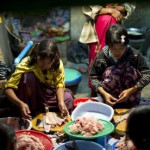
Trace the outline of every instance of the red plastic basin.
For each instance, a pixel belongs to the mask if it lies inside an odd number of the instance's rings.
[[[87,98],[89,97],[85,98],[79,98],[74,100],[74,107],[78,107],[77,106],[88,101],[93,101],[98,102],[98,100],[93,98]]]

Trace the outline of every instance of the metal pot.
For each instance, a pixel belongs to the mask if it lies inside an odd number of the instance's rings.
[[[137,28],[127,28],[127,32],[130,39],[139,39],[144,38],[146,29],[145,28],[141,29]]]

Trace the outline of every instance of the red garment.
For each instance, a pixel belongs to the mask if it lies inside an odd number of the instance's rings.
[[[97,43],[89,43],[89,71],[92,66],[94,59],[95,58],[97,53],[105,46],[105,38],[106,32],[109,26],[113,24],[116,24],[117,22],[114,17],[113,17],[110,15],[109,15],[103,14],[105,15],[100,15],[96,21],[95,25],[95,29],[97,34],[100,46],[100,47],[97,51],[96,47]],[[92,83],[91,85],[90,76],[89,78],[89,87],[92,88]]]

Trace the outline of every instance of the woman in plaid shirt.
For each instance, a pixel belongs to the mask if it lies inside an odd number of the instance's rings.
[[[122,26],[118,24],[114,24],[116,25],[111,25],[108,29],[106,33],[106,46],[103,47],[102,51],[99,52],[95,58],[90,74],[92,85],[94,88],[94,90],[102,96],[105,103],[114,107],[115,108],[121,108],[119,107],[127,108],[131,108],[136,106],[139,104],[141,95],[141,91],[144,87],[150,83],[150,70],[144,58],[139,52],[139,51],[128,45],[129,41],[128,35],[126,29]]]

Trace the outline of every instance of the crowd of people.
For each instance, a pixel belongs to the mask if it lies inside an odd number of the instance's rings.
[[[150,146],[149,122],[150,108],[149,106],[139,106],[141,96],[141,92],[144,87],[150,83],[150,70],[143,56],[137,50],[130,46],[129,39],[127,31],[121,22],[123,18],[128,18],[134,10],[135,6],[128,3],[122,4],[109,4],[104,7],[102,6],[91,6],[83,7],[83,12],[87,18],[87,20],[81,33],[80,41],[89,45],[89,86],[91,89],[91,97],[99,95],[103,98],[103,102],[115,108],[135,108],[130,113],[127,122],[127,131],[126,135],[133,143],[135,150],[148,150]],[[31,119],[40,113],[45,113],[48,111],[60,112],[64,117],[71,115],[74,108],[74,100],[75,98],[71,90],[65,88],[65,76],[63,63],[60,57],[59,50],[57,45],[58,44],[50,40],[43,40],[39,43],[35,43],[32,49],[32,53],[21,61],[16,67],[10,78],[5,85],[5,94],[9,101],[15,104],[14,115],[19,117],[21,116],[27,119]],[[0,140],[4,150],[15,149],[16,138],[12,129],[3,124],[0,124],[0,139],[3,135],[4,138]],[[7,144],[9,140],[9,144]],[[10,147],[12,148],[5,148]]]

